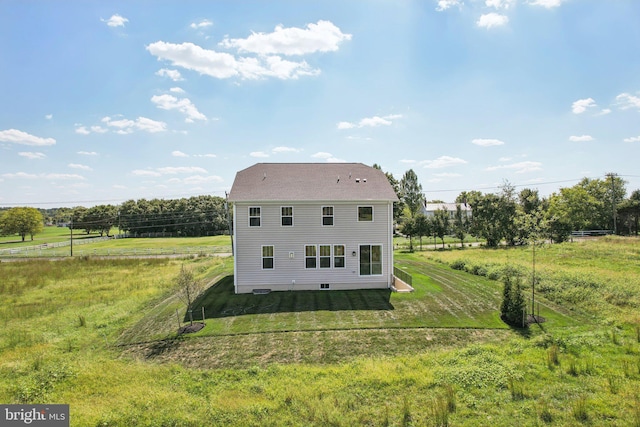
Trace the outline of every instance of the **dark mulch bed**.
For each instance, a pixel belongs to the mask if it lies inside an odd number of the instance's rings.
[[[201,322],[194,322],[194,323],[180,327],[178,331],[178,334],[182,334],[193,333],[198,331],[204,328],[205,324]]]

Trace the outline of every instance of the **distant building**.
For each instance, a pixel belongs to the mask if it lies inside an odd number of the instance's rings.
[[[462,203],[424,203],[422,207],[422,213],[428,217],[434,216],[436,210],[446,210],[449,214],[450,218],[453,219],[456,213],[457,205],[460,205],[464,216],[471,219],[472,213],[472,209],[468,204]]]
[[[360,163],[259,163],[237,173],[228,200],[233,202],[234,284],[236,293],[296,290],[337,290],[375,288],[390,288],[393,282],[393,202],[398,200],[385,174],[378,170]]]

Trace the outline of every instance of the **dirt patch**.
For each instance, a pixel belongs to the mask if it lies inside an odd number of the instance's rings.
[[[180,327],[178,331],[179,335],[197,332],[203,328],[204,328],[205,324],[202,322],[194,322],[194,323]]]

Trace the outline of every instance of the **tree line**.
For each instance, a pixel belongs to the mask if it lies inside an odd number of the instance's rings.
[[[88,234],[94,232],[109,236],[114,227],[131,236],[137,236],[162,233],[171,236],[194,237],[223,234],[228,231],[227,209],[224,198],[204,195],[189,198],[173,199],[129,200],[119,205],[104,204],[88,208],[84,207],[40,209],[20,207],[4,210],[0,216],[0,235],[20,234],[24,242],[25,235],[33,235],[42,231],[43,224],[56,225],[76,230],[81,230]]]
[[[386,174],[400,201],[394,212],[394,217],[401,233],[410,238],[410,249],[413,249],[413,238],[431,237],[440,239],[443,246],[445,236],[453,236],[463,242],[467,234],[484,239],[488,247],[495,247],[503,242],[508,245],[518,245],[537,240],[560,242],[568,240],[574,231],[595,230],[623,235],[638,235],[640,218],[640,190],[635,190],[627,198],[626,181],[611,173],[602,179],[584,178],[572,187],[562,188],[548,197],[541,197],[537,189],[525,188],[517,192],[514,186],[505,181],[497,193],[483,193],[479,191],[463,191],[457,196],[455,212],[449,212],[445,209],[438,209],[432,215],[426,216],[426,198],[416,173],[410,168],[399,181],[390,174]],[[468,218],[462,206],[471,208],[472,214]]]

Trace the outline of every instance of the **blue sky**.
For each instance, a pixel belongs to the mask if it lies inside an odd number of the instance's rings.
[[[600,178],[611,171],[626,179],[628,191],[640,189],[640,0],[392,0],[300,2],[290,1],[188,1],[42,1],[4,0],[0,8],[0,206],[24,205],[46,207],[102,204],[142,198],[175,198],[206,194],[222,196],[231,187],[236,172],[258,162],[348,162],[377,163],[398,178],[410,168],[416,171],[428,199],[451,201],[463,190],[493,192],[506,180],[518,187],[538,188],[543,196],[576,183],[583,177]]]

